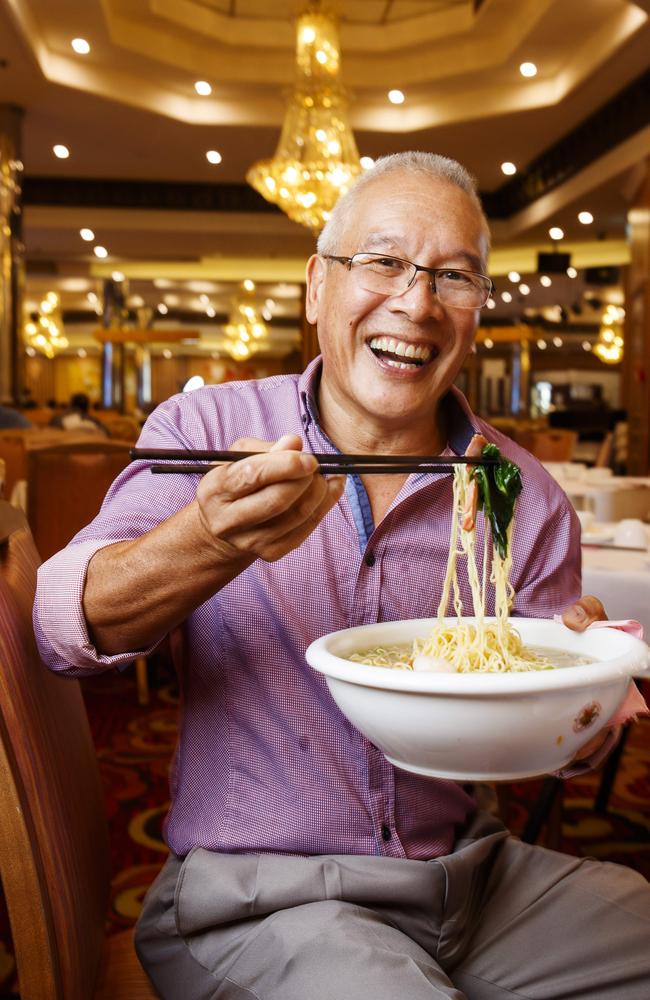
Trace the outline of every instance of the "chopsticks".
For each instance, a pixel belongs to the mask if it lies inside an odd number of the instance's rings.
[[[320,471],[326,474],[372,474],[441,473],[450,472],[456,464],[489,465],[497,464],[498,459],[493,457],[441,456],[404,456],[394,455],[386,456],[367,454],[356,455],[332,453],[327,454],[309,453],[314,455],[320,466]],[[129,453],[134,460],[155,460],[149,469],[156,474],[178,473],[203,475],[220,464],[234,462],[261,453],[245,451],[223,451],[172,449],[146,449],[132,448]],[[156,461],[163,460],[186,460],[179,462]]]

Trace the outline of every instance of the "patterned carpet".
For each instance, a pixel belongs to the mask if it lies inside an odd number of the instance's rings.
[[[112,848],[114,879],[107,929],[112,933],[134,925],[146,890],[163,863],[167,852],[160,833],[168,799],[167,768],[176,739],[176,700],[174,683],[164,662],[155,669],[150,705],[145,708],[138,706],[132,674],[100,676],[84,682],[84,693],[97,749],[106,798]],[[571,854],[613,861],[635,868],[650,880],[650,717],[633,726],[620,766],[606,815],[597,815],[593,806],[601,775],[597,774],[565,782],[562,808],[561,849]],[[522,833],[529,809],[542,788],[539,780],[511,785],[506,818],[512,831]],[[8,922],[0,900],[0,999],[17,996]]]

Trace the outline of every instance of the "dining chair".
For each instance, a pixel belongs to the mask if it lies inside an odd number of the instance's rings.
[[[79,681],[54,676],[41,664],[34,638],[31,617],[39,558],[23,513],[0,500],[0,874],[9,913],[21,1000],[152,1000],[157,997],[136,956],[130,930],[107,937],[105,927],[110,880],[109,839],[99,772]]]
[[[571,460],[577,439],[577,432],[563,429],[548,429],[541,430],[530,430],[523,432],[520,443],[540,461],[552,461],[567,462]]]

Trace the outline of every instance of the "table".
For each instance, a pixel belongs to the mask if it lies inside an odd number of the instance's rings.
[[[583,594],[593,594],[601,600],[609,617],[613,619],[635,618],[644,626],[646,639],[650,639],[650,552],[642,552],[583,545],[582,549],[583,569],[582,577],[583,583],[582,588]],[[614,527],[607,525],[599,525],[598,528]]]
[[[560,475],[555,477],[558,484],[566,494],[577,510],[591,510],[599,522],[617,521],[626,518],[638,518],[645,521],[650,520],[650,484],[644,479],[620,476],[614,476],[600,480],[587,478],[570,478]]]

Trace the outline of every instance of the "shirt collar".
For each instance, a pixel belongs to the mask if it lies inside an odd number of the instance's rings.
[[[449,433],[447,449],[458,455],[464,455],[473,435],[479,431],[476,425],[476,419],[465,396],[456,386],[452,386],[445,397],[445,404],[447,408]],[[299,378],[298,384],[300,404],[301,422],[306,432],[313,423],[323,433],[320,427],[317,396],[322,370],[322,358],[318,355],[305,369]]]

